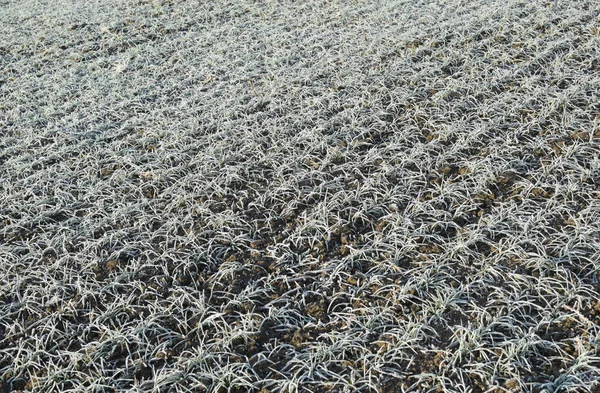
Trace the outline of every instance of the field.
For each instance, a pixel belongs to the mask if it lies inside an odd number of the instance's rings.
[[[260,1],[110,0],[0,0],[0,392],[394,393],[398,392],[531,393],[600,392],[600,1],[437,0]]]

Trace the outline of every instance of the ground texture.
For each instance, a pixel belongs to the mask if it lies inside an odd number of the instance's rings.
[[[596,1],[248,1],[146,1],[2,0],[0,6],[0,392],[474,392],[600,392],[600,3]]]

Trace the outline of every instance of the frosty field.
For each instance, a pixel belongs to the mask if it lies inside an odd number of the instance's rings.
[[[366,1],[0,0],[0,392],[150,392],[273,393],[412,392],[531,393],[600,392],[600,1],[432,0]]]

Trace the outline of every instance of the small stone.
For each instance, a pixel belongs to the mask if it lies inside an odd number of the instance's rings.
[[[515,378],[513,378],[508,380],[504,383],[504,387],[508,389],[515,389],[519,387],[519,383],[517,379]]]

